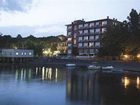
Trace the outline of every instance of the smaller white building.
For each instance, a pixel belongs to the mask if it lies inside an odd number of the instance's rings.
[[[33,50],[21,49],[0,49],[0,57],[4,57],[15,58],[29,58],[34,57],[34,51]]]

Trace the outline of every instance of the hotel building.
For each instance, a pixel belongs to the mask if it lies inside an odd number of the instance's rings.
[[[103,34],[107,29],[107,27],[113,25],[115,25],[119,22],[115,19],[109,19],[109,17],[108,17],[105,19],[91,21],[87,21],[87,22],[83,20],[77,20],[73,22],[70,24],[66,25],[67,27],[67,54],[71,56],[74,55],[75,52],[76,54],[77,55],[82,56],[95,56],[98,52],[98,50],[101,46],[101,39]]]

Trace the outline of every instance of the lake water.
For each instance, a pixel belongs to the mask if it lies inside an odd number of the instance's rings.
[[[64,68],[48,67],[35,67],[31,68],[27,67],[20,68],[16,67],[1,67],[0,70],[0,105],[140,105],[140,74],[138,73],[99,73],[89,70],[78,68],[73,70]]]

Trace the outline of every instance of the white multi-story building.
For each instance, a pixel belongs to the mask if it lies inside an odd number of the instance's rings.
[[[114,25],[118,23],[121,23],[115,19],[109,19],[109,17],[108,17],[105,19],[97,20],[93,21],[89,21],[87,22],[83,20],[77,20],[73,22],[70,24],[66,25],[67,27],[67,38],[68,36],[67,45],[67,54],[69,55],[73,55],[74,51],[78,51],[78,55],[89,55],[87,56],[93,55],[93,56],[97,54],[98,52],[98,50],[101,46],[101,39],[103,34],[107,29],[108,26]]]

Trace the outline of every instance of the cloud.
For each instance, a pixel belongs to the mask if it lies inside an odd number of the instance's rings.
[[[116,18],[120,20],[124,20],[129,13],[132,7],[133,8],[134,7],[139,10],[140,8],[137,2],[140,0],[91,0],[1,0],[0,3],[0,32],[5,33],[11,33],[15,34],[22,33],[23,35],[27,34],[26,36],[30,34],[49,35],[49,34],[53,35],[54,34],[64,34],[66,33],[66,29],[65,24],[68,24],[77,19],[82,19],[83,17],[86,21],[90,20],[94,20],[98,19],[105,18],[109,16],[112,18]]]
[[[63,33],[61,32],[64,32],[63,35],[65,32],[64,33],[65,29],[65,26],[62,24],[55,24],[51,25],[37,26],[10,26],[0,27],[0,33],[4,33],[8,35],[13,35],[11,36],[15,37],[19,34],[23,35],[21,36],[26,36],[33,35],[37,37],[43,36],[54,35],[59,35]]]
[[[0,9],[6,11],[27,11],[25,10],[29,9],[30,5],[32,2],[32,0],[1,0],[0,3]]]

